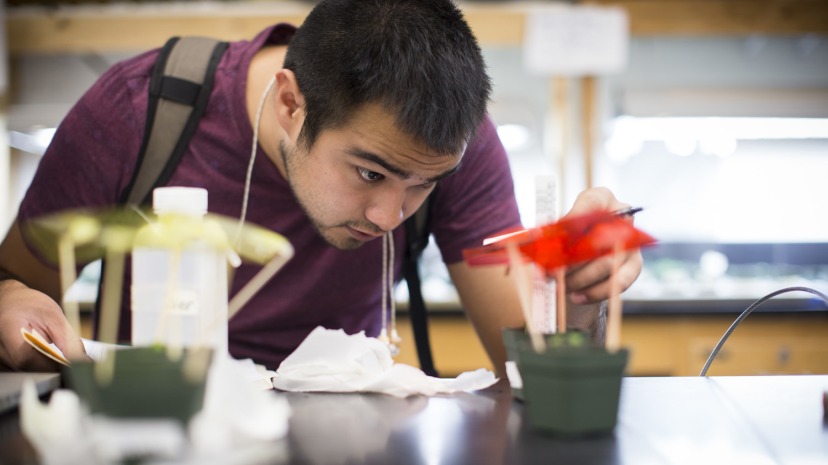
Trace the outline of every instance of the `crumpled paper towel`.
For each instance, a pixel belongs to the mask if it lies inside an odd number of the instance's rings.
[[[248,360],[236,360],[226,356],[215,356],[209,370],[203,407],[185,427],[171,419],[111,418],[98,414],[91,414],[73,391],[64,389],[55,390],[46,404],[41,403],[33,384],[29,379],[23,389],[20,408],[21,430],[37,451],[44,465],[74,465],[80,463],[92,465],[118,463],[139,455],[146,463],[160,462],[204,465],[209,464],[244,463],[255,458],[251,463],[272,463],[283,453],[279,440],[287,435],[291,410],[286,399],[271,392],[270,378],[274,373],[262,369]],[[267,391],[262,388],[263,381],[267,383]]]
[[[263,390],[261,384],[264,379],[254,367],[252,360],[235,360],[226,355],[217,357],[213,360],[208,377],[203,407],[192,419],[189,426],[191,440],[196,451],[202,454],[212,454],[225,450],[232,450],[240,445],[258,441],[270,441],[284,437],[287,433],[291,410],[286,399],[276,396],[270,391]]]
[[[25,381],[21,392],[20,407],[20,426],[22,431],[32,445],[36,449],[43,464],[48,465],[56,465],[76,463],[83,463],[90,452],[89,445],[79,441],[83,427],[82,419],[86,412],[78,397],[71,391],[60,389],[53,392],[48,403],[44,404],[40,402],[34,382],[30,379]]]
[[[362,332],[349,336],[342,330],[333,330],[317,327],[307,337],[280,365],[273,380],[274,387],[283,391],[314,392],[371,392],[388,394],[399,398],[418,394],[427,395],[448,394],[459,391],[472,391],[487,388],[498,380],[491,371],[484,369],[464,373],[454,379],[430,377],[417,368],[403,364],[394,363],[388,348],[382,341],[368,337]]]

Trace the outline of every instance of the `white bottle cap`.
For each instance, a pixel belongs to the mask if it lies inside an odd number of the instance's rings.
[[[161,187],[153,190],[153,209],[156,214],[173,213],[179,213],[197,215],[203,215],[207,213],[208,201],[208,194],[207,190],[203,188],[185,187]]]

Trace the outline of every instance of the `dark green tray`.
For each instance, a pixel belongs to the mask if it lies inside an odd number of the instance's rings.
[[[206,381],[206,369],[195,370],[196,375],[185,371],[185,360],[188,355],[187,351],[176,360],[171,360],[164,347],[143,347],[117,350],[111,379],[107,381],[96,378],[96,364],[107,362],[74,361],[71,366],[63,368],[63,377],[67,384],[89,408],[92,413],[98,413],[113,417],[144,418],[173,418],[185,423],[202,408]],[[209,364],[211,353],[200,352],[202,363]]]

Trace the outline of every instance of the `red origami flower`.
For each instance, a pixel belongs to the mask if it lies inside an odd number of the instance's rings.
[[[636,249],[657,242],[653,237],[636,228],[620,214],[602,211],[576,216],[565,217],[559,221],[538,227],[515,231],[505,231],[495,236],[486,246],[463,250],[465,261],[470,265],[509,264],[507,246],[514,244],[523,256],[550,272],[562,267],[567,267],[619,251]]]

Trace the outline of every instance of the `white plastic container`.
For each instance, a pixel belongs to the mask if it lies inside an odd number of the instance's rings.
[[[229,246],[224,232],[218,224],[204,217],[207,212],[207,190],[199,188],[166,187],[153,190],[153,209],[157,217],[156,221],[141,228],[136,234],[132,256],[132,284],[131,288],[132,328],[132,346],[144,346],[158,343],[173,347],[209,346],[218,352],[227,353],[228,326],[227,253]]]

